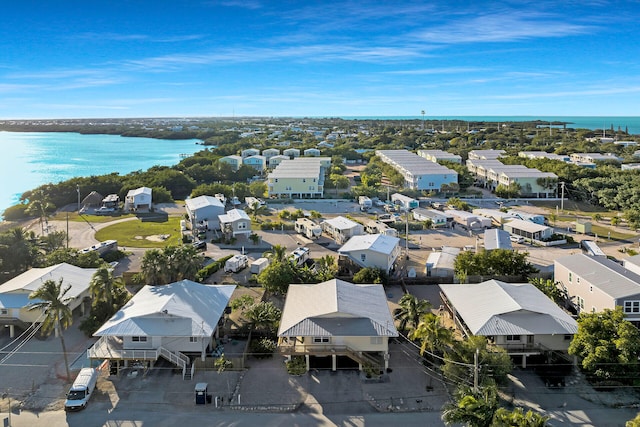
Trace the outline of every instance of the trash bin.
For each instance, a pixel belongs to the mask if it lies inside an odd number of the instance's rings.
[[[212,394],[207,394],[206,397],[206,402],[207,404],[211,404],[212,402]]]
[[[208,384],[206,383],[197,383],[195,387],[195,404],[206,404],[207,402],[207,398]]]

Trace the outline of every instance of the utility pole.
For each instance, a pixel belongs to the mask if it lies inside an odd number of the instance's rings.
[[[479,354],[479,349],[476,349],[476,350],[474,354],[474,378],[473,376],[474,383],[473,387],[474,389],[474,393],[478,393],[478,386],[479,366],[478,362]]]
[[[409,215],[409,211],[407,208],[405,212],[406,216],[406,229],[405,244],[406,258],[408,261],[409,257],[408,243],[409,235],[409,220],[408,222]]]
[[[78,200],[78,204],[77,209],[79,214],[80,210],[80,188],[78,184],[76,189],[77,191]]]
[[[561,210],[563,213],[564,209],[564,199],[565,183],[563,180],[561,183],[560,181],[561,187]]]

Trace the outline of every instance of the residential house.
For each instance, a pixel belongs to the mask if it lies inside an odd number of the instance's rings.
[[[438,191],[452,184],[458,184],[458,173],[441,165],[430,161],[406,150],[376,150],[376,155],[384,162],[394,167],[404,178],[405,182],[404,186],[416,190],[421,190]]]
[[[271,148],[263,150],[261,154],[266,158],[267,164],[269,164],[269,161],[272,157],[280,155],[280,150],[276,148]]]
[[[461,249],[453,247],[443,246],[440,251],[430,253],[425,264],[425,272],[426,276],[431,277],[453,278],[455,274],[455,260],[461,251]]]
[[[522,366],[526,367],[527,356],[549,354],[554,351],[566,352],[572,339],[578,328],[575,320],[533,285],[528,283],[507,283],[496,280],[491,280],[476,284],[455,284],[439,285],[443,304],[459,330],[466,336],[485,336],[495,345],[503,348],[512,356],[521,356]]]
[[[307,157],[317,157],[321,155],[321,153],[319,149],[315,148],[308,148],[310,149],[306,149],[303,151],[303,155]]]
[[[125,198],[124,211],[131,211],[148,210],[152,208],[152,189],[147,187],[140,187],[140,188],[129,190]]]
[[[342,244],[354,236],[361,235],[364,233],[363,225],[342,216],[337,216],[337,217],[325,220],[321,224],[322,230],[326,233],[339,244]]]
[[[462,157],[459,155],[446,152],[446,151],[434,149],[435,150],[418,150],[417,153],[420,156],[430,161],[438,163],[442,161],[445,161],[460,164],[462,163]]]
[[[491,209],[477,208],[472,211],[473,214],[491,219],[493,224],[497,226],[501,226],[510,220],[515,219],[522,219],[513,214],[505,212],[495,209]]]
[[[291,284],[288,290],[278,332],[278,353],[288,356],[305,356],[307,370],[326,367],[334,371],[339,369],[354,368],[361,370],[365,367],[381,368],[387,369],[390,355],[388,342],[390,337],[398,337],[383,285],[358,285],[337,279],[333,279],[319,284]]]
[[[308,158],[297,158],[293,160],[283,160],[267,177],[267,188],[269,197],[306,198],[322,198],[324,193],[324,188],[325,170],[330,164],[330,158],[322,157],[310,157]]]
[[[486,150],[471,150],[468,154],[468,158],[472,160],[495,160],[505,155],[507,151],[503,150],[488,149]]]
[[[388,274],[394,267],[396,260],[400,254],[399,238],[383,234],[366,234],[353,236],[337,251],[340,256],[339,262],[344,256],[351,262],[347,264],[354,263],[358,268],[378,268],[384,271]]]
[[[631,256],[622,260],[622,265],[628,270],[640,275],[640,254],[638,255]]]
[[[224,205],[218,197],[204,195],[185,200],[185,206],[188,219],[188,224],[191,230],[197,231],[197,229],[214,230],[219,229],[220,225],[218,216],[225,214],[225,209]]]
[[[419,207],[419,202],[415,199],[400,193],[395,193],[391,195],[391,201],[395,204],[401,206],[402,209],[406,211]]]
[[[513,248],[509,233],[503,230],[499,229],[490,229],[485,231],[484,236],[484,247],[487,251],[491,250],[500,249],[512,250]]]
[[[538,224],[531,221],[519,219],[512,219],[503,224],[503,229],[514,236],[520,236],[530,240],[544,241],[552,237],[554,232],[552,228],[545,225]]]
[[[206,285],[187,280],[177,282],[161,286],[145,286],[125,305],[94,333],[94,337],[101,337],[88,351],[89,359],[108,360],[119,369],[134,360],[147,362],[152,366],[161,356],[183,370],[183,378],[190,378],[194,368],[189,355],[203,359],[216,348],[216,339],[218,335],[218,326],[236,286],[232,285]]]
[[[242,235],[248,236],[252,233],[251,226],[251,219],[244,210],[236,209],[231,209],[226,214],[218,215],[218,218],[222,232],[230,234],[233,236]]]
[[[588,163],[607,162],[612,162],[621,163],[622,159],[618,157],[611,153],[602,154],[600,153],[572,153],[570,156],[571,161],[575,163]]]
[[[260,155],[260,151],[257,149],[253,148],[249,148],[241,151],[241,157],[243,160],[249,157]]]
[[[262,172],[267,168],[267,158],[261,155],[253,155],[255,156],[251,156],[244,158],[243,163],[244,164],[248,166],[250,166],[257,170],[257,171]]]
[[[273,169],[277,167],[283,160],[290,160],[290,156],[280,155],[276,155],[271,157],[270,157],[268,161],[268,165],[269,169]]]
[[[64,298],[69,298],[67,305],[73,312],[79,308],[81,314],[85,315],[85,310],[90,305],[85,306],[86,301],[90,298],[89,286],[93,275],[98,269],[92,268],[81,268],[65,263],[61,263],[43,268],[32,268],[0,285],[0,324],[9,328],[9,334],[12,339],[15,335],[15,325],[25,330],[30,324],[42,321],[42,312],[38,310],[29,310],[31,304],[40,300],[29,300],[29,295],[41,287],[46,280],[52,280],[56,282],[62,281],[62,288],[70,287]]]
[[[238,170],[243,163],[243,158],[240,156],[234,155],[230,155],[221,158],[217,161],[229,164],[232,167],[233,171],[238,171]]]
[[[517,156],[532,159],[537,159],[542,158],[552,160],[556,160],[564,162],[570,162],[570,156],[566,155],[562,155],[553,153],[549,153],[541,151],[520,151]]]
[[[295,158],[300,157],[300,150],[296,148],[289,148],[284,150],[283,150],[282,154],[289,157],[291,159]]]
[[[640,275],[605,257],[579,254],[554,259],[554,279],[562,289],[566,290],[572,304],[577,312],[600,312],[606,309],[614,309],[618,306],[622,307],[627,320],[640,327]]]
[[[417,208],[412,210],[412,214],[415,221],[431,221],[432,227],[443,227],[450,226],[450,221],[449,223],[450,216],[446,215],[442,212],[434,209]]]

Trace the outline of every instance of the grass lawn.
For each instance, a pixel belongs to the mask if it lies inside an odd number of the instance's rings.
[[[117,240],[120,247],[157,248],[161,248],[172,245],[175,246],[181,244],[180,217],[169,217],[168,220],[161,222],[155,222],[151,221],[143,222],[139,220],[122,222],[108,226],[97,232],[95,236],[98,240],[103,241],[111,239]],[[165,240],[161,236],[168,236]]]
[[[114,220],[126,218],[135,216],[132,214],[125,214],[103,215],[88,215],[84,214],[81,216],[76,212],[69,212],[68,217],[69,221],[76,222],[82,222],[87,221],[91,223],[104,223],[114,221]],[[56,214],[50,217],[50,219],[60,221],[66,221],[67,217],[67,212],[57,212]]]

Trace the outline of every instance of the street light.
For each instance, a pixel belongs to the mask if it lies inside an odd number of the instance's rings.
[[[77,190],[78,202],[77,206],[78,214],[80,211],[80,189],[79,185],[77,185],[76,190]]]

